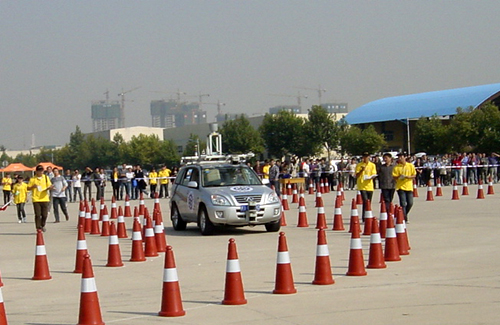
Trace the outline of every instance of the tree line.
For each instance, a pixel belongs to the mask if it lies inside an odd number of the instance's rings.
[[[315,157],[326,153],[328,159],[334,151],[343,155],[359,155],[365,151],[371,153],[380,152],[386,145],[383,135],[376,132],[375,128],[371,125],[363,129],[355,126],[349,126],[344,119],[336,120],[334,115],[319,105],[308,110],[308,119],[287,111],[281,111],[276,114],[266,114],[258,129],[252,127],[248,118],[243,114],[233,120],[225,121],[218,131],[222,134],[223,152],[233,154],[252,152],[258,157],[267,152],[268,156],[278,158],[288,155]],[[42,161],[49,161],[69,169],[88,167],[112,167],[123,163],[132,164],[140,164],[146,168],[163,165],[172,166],[179,165],[180,159],[176,144],[171,140],[161,140],[155,135],[137,135],[127,142],[117,133],[111,141],[91,135],[84,135],[77,125],[75,132],[70,134],[69,142],[60,149],[43,149],[37,154],[20,154],[13,158],[6,155],[4,146],[0,160],[10,162],[19,162],[31,167]],[[500,112],[496,106],[490,103],[479,109],[458,109],[457,114],[447,120],[434,116],[430,118],[421,118],[417,121],[414,139],[415,149],[432,154],[455,152],[496,152],[500,145]],[[203,152],[207,141],[192,133],[184,147],[183,156],[191,156]]]

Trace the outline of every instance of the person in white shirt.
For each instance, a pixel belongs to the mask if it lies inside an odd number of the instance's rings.
[[[72,179],[73,187],[73,201],[76,201],[77,192],[79,196],[79,200],[82,201],[83,197],[82,198],[81,183],[81,174],[80,174],[78,169],[75,169],[74,172]]]

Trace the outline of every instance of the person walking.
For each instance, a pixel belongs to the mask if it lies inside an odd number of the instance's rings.
[[[169,197],[169,193],[168,188],[169,181],[168,177],[169,177],[171,173],[171,172],[170,168],[169,170],[166,165],[163,165],[161,170],[158,172],[158,176],[160,184],[160,189],[159,198],[163,197],[167,198]]]
[[[35,225],[36,229],[46,230],[45,226],[48,215],[48,211],[50,199],[49,192],[53,187],[51,182],[48,176],[44,174],[44,169],[42,165],[38,165],[35,170],[35,176],[31,178],[28,184],[27,189],[32,191],[32,197],[35,219]]]
[[[3,187],[3,193],[4,205],[8,204],[10,202],[11,198],[12,183],[12,179],[10,173],[7,173],[2,179],[1,184]]]
[[[17,178],[12,190],[14,204],[16,204],[18,220],[18,223],[26,223],[26,217],[25,206],[27,199],[27,184],[23,180],[23,176],[19,175]]]
[[[66,179],[61,175],[58,168],[53,168],[54,177],[51,178],[52,186],[51,193],[52,197],[52,201],[54,213],[55,223],[60,223],[59,212],[59,207],[60,207],[67,221],[69,220],[69,217],[66,204],[66,196],[65,191],[68,186]]]
[[[78,169],[75,169],[73,174],[72,181],[74,195],[73,198],[74,203],[76,200],[77,194],[78,192],[79,200],[80,201],[82,201],[83,197],[82,198],[81,183],[81,174],[80,174]]]
[[[113,193],[113,195],[116,200],[120,200],[120,184],[119,180],[120,174],[117,167],[114,167],[112,173],[111,177],[111,181]]]
[[[393,172],[393,176],[396,182],[396,190],[399,197],[400,205],[403,209],[404,217],[406,224],[409,220],[408,215],[413,205],[413,180],[416,176],[416,171],[414,165],[406,161],[406,155],[403,153],[398,153],[398,164],[394,167]]]
[[[68,185],[66,189],[65,193],[67,200],[67,202],[73,202],[72,196],[73,188],[72,190],[73,186],[71,171],[70,169],[67,169],[66,168],[64,177]]]
[[[279,168],[274,159],[270,159],[269,177],[269,181],[270,181],[269,185],[270,187],[274,186],[275,193],[279,196],[281,196],[280,189],[279,177],[280,173]]]
[[[157,181],[158,173],[157,173],[155,168],[153,167],[151,171],[150,173],[149,171],[148,177],[150,189],[150,197],[153,198],[154,198],[156,191],[157,185]]]
[[[391,153],[385,153],[383,156],[383,162],[376,164],[379,183],[379,185],[386,208],[389,208],[394,196],[395,190],[395,181],[392,174],[393,173],[394,165]]]
[[[362,156],[362,161],[356,165],[355,173],[357,182],[357,188],[361,194],[363,205],[362,219],[364,223],[365,212],[368,200],[372,201],[373,194],[374,188],[373,179],[377,176],[376,172],[376,167],[374,163],[370,161],[370,156],[368,152],[364,152]]]
[[[86,167],[85,171],[82,175],[82,179],[84,183],[84,199],[90,201],[92,198],[92,193],[91,188],[93,177],[93,172],[91,168],[90,167]],[[88,197],[87,195],[88,192]]]

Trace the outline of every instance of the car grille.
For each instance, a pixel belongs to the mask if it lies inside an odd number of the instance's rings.
[[[257,203],[260,203],[262,198],[262,195],[238,195],[240,196],[235,196],[236,201],[241,204],[248,204],[249,201],[253,201]]]

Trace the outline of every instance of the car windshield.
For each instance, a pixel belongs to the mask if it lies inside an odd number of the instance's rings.
[[[202,181],[204,187],[231,186],[236,185],[261,185],[262,183],[260,179],[253,170],[245,166],[211,166],[203,168],[202,175],[203,173]]]

